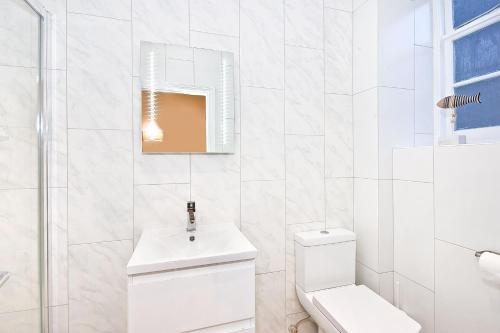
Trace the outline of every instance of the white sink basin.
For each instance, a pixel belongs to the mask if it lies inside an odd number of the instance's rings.
[[[195,233],[189,233],[184,230],[172,230],[172,228],[160,228],[144,230],[131,258],[127,266],[127,275],[132,275],[187,268],[253,259],[257,256],[257,250],[240,231],[234,224],[199,225]],[[195,241],[190,241],[189,236],[195,236]]]

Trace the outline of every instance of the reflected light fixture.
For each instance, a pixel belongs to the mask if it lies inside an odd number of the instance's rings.
[[[149,55],[148,59],[149,65],[148,90],[149,90],[148,97],[148,111],[146,123],[143,126],[143,141],[161,142],[164,138],[163,130],[159,127],[157,122],[158,114],[157,105],[158,101],[157,90],[156,92],[155,82],[156,64],[154,50],[152,50]]]

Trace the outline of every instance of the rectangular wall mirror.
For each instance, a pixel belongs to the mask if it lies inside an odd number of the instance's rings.
[[[235,107],[234,56],[229,52],[147,42],[141,42],[141,92],[142,114],[142,153],[234,153],[234,111]]]

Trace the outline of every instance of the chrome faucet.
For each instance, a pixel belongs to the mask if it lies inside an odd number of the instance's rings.
[[[187,209],[188,215],[187,226],[186,230],[189,232],[193,232],[196,231],[196,223],[195,214],[194,214],[196,210],[195,207],[195,202],[193,201],[188,201],[187,204]]]

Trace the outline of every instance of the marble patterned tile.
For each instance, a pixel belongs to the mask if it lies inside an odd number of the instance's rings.
[[[234,56],[234,62],[235,104],[235,109],[234,113],[235,121],[235,132],[240,134],[241,130],[241,98],[240,75],[240,61],[239,38],[237,37],[220,35],[216,34],[193,31],[190,31],[190,46],[192,47],[218,50],[232,52]]]
[[[167,1],[161,0],[132,0],[132,19],[133,41],[133,75],[138,77],[140,70],[140,41],[146,41],[189,46],[189,0],[171,0]]]
[[[0,189],[19,188],[34,188],[38,187],[38,172],[37,163],[38,159],[37,138],[37,134],[35,128],[20,128],[4,127],[3,129],[6,134],[6,139],[0,142],[0,171]]]
[[[139,78],[134,78],[133,83],[134,92],[133,93],[133,101],[134,119],[133,132],[134,160],[134,182],[136,185],[141,184],[155,184],[178,183],[190,183],[190,158],[188,154],[143,154],[141,142],[142,138],[141,125],[141,103]]]
[[[325,0],[324,4],[326,8],[328,8],[346,11],[352,12],[353,10],[353,0]]]
[[[132,125],[131,116],[131,87],[132,83],[130,58],[128,56],[131,52],[130,22],[119,20],[75,14],[68,14],[68,75],[67,79],[68,95],[68,127],[73,128],[96,129],[130,129]]]
[[[295,233],[300,232],[316,230],[321,230],[325,228],[325,224],[316,222],[314,223],[310,223],[290,225],[286,225],[286,314],[293,314],[303,312],[305,311],[298,300],[295,289],[295,247],[294,238]]]
[[[283,88],[284,72],[283,68],[284,60],[284,30],[283,1],[279,0],[242,0],[240,3],[240,40],[241,82],[242,86],[250,86],[274,88]]]
[[[328,228],[344,228],[349,230],[353,230],[353,178],[334,178],[332,179],[325,179],[326,187],[326,224]]]
[[[377,179],[379,176],[379,147],[378,142],[379,130],[378,123],[379,117],[378,112],[379,98],[378,89],[374,88],[353,96],[353,135],[354,177]]]
[[[190,197],[190,184],[166,184],[164,185],[138,185],[134,186],[134,242],[137,243],[143,230],[146,228],[165,227],[183,229],[186,224],[186,204]]]
[[[309,47],[319,49],[323,49],[323,0],[311,0],[307,1],[299,0],[285,0],[285,44],[290,45]]]
[[[284,100],[283,91],[279,90],[248,87],[244,87],[242,97],[242,160],[241,171],[243,180],[265,180],[284,179],[285,146],[284,127]]]
[[[235,36],[239,36],[239,0],[190,0],[190,29],[196,31],[221,34],[224,35]]]
[[[283,271],[265,274],[260,274],[256,276],[256,333],[273,333],[283,331],[286,324],[285,305],[285,272]]]
[[[241,230],[245,234],[258,250],[256,262],[256,274],[285,270],[285,187],[284,180],[278,180],[276,181],[258,181],[242,182],[241,195],[241,199],[242,205],[241,210]]]
[[[324,221],[325,217],[324,168],[324,138],[321,136],[297,136],[287,135],[286,140],[286,223],[291,224]]]
[[[353,28],[352,17],[352,13],[338,10],[325,9],[325,88],[326,92],[340,94],[352,94],[353,88],[353,80],[352,76],[353,62],[353,39],[352,34]]]
[[[200,224],[223,223],[234,223],[239,226],[240,224],[240,138],[236,134],[235,141],[235,150],[234,154],[221,155],[191,154],[191,200],[196,201],[197,207],[198,220]]]
[[[78,13],[96,16],[108,17],[110,18],[131,20],[131,0],[109,0],[105,1],[95,0],[68,0],[68,12],[73,13]]]
[[[48,161],[49,165],[48,176],[48,181],[49,187],[67,187],[67,123],[66,100],[66,71],[53,70],[48,73],[52,79],[48,82],[54,86],[48,88],[53,90],[52,99],[51,115],[49,124],[48,155]]]
[[[79,130],[69,130],[69,161],[68,190],[69,196],[68,207],[69,243],[73,244],[124,239],[132,239],[133,199],[133,177],[131,131]]]
[[[37,212],[38,202],[38,191],[34,189],[23,189],[21,190],[0,190],[0,257],[1,269],[10,272],[10,278],[0,289],[0,313],[18,311],[37,308],[39,299],[38,244],[38,216]]]
[[[378,56],[378,0],[356,0],[359,1],[366,1],[363,5],[356,9],[353,15],[353,90],[355,94],[378,86],[378,65],[379,61]]]
[[[318,333],[318,327],[314,321],[310,318],[309,319],[304,321],[297,327],[301,333]],[[299,321],[305,318],[309,317],[309,316],[310,315],[305,312],[299,312],[301,313],[291,314],[287,315],[287,328],[289,328],[291,324],[292,325],[296,325]]]
[[[353,100],[352,96],[344,95],[337,95],[327,94],[325,97],[325,176],[329,178],[338,177],[353,177],[353,172]]]
[[[126,333],[127,329],[127,282],[126,265],[132,253],[132,240],[74,245],[69,247],[69,277],[71,282],[69,292],[69,324],[70,332],[75,333],[105,332]]]
[[[287,134],[294,134],[317,135],[324,134],[324,70],[323,53],[322,51],[300,47],[286,46],[285,83],[285,130]]]
[[[38,95],[37,70],[31,68],[19,67],[14,67],[0,66],[0,126],[35,128],[38,109],[37,107]]]
[[[49,307],[49,329],[51,333],[69,333],[69,326],[68,319],[69,305],[60,305],[62,306]]]
[[[28,310],[14,312],[4,313],[0,314],[0,333],[36,333],[40,332],[40,311],[37,309],[32,309]]]
[[[2,51],[0,54],[0,65],[20,66],[31,67],[35,66],[38,60],[38,55],[37,51],[38,45],[37,41],[38,35],[38,17],[35,13],[26,3],[13,0],[5,0],[0,3],[0,22],[3,22],[0,26],[0,40],[2,40]]]
[[[67,188],[49,188],[49,195],[48,200],[49,204],[48,213],[48,221],[49,227],[48,231],[49,253],[49,265],[48,269],[49,279],[49,306],[63,305],[68,303],[68,271],[67,247],[68,243],[67,210]]]

